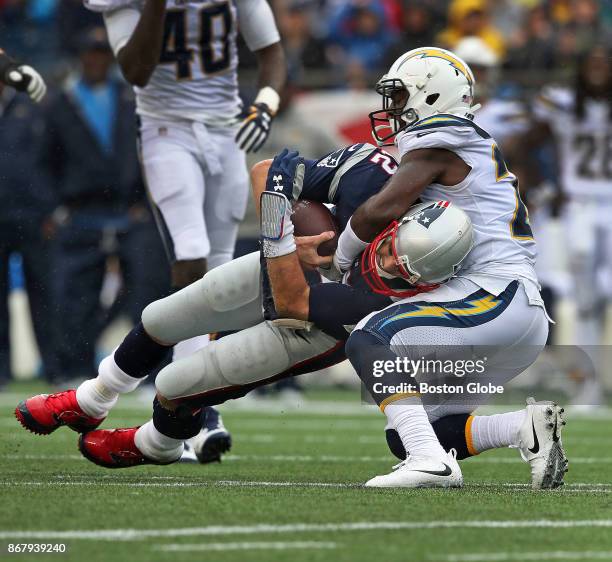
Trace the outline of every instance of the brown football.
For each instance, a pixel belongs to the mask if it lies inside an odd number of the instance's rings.
[[[335,237],[321,244],[318,248],[318,254],[322,256],[330,256],[335,252],[337,245],[339,233],[339,228],[336,220],[334,216],[326,206],[316,201],[301,199],[294,203],[293,208],[292,221],[294,225],[294,236],[311,236],[321,234],[322,232],[331,231],[335,232]]]

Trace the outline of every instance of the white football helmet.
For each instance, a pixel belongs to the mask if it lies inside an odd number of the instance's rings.
[[[418,121],[435,114],[444,113],[470,118],[479,107],[473,104],[475,78],[468,65],[452,52],[439,48],[425,47],[412,50],[404,54],[395,61],[387,73],[377,83],[376,90],[383,98],[383,109],[369,114],[374,138],[379,145],[392,144],[391,140],[395,135]]]
[[[403,298],[433,289],[456,274],[473,245],[473,230],[471,220],[465,212],[448,201],[439,201],[414,205],[399,221],[395,221],[369,244],[362,256],[362,275],[369,286],[376,293]],[[398,271],[398,275],[391,275],[380,267],[377,257],[377,249],[391,237],[391,249]],[[390,286],[385,280],[398,279],[406,281],[412,286],[400,289]]]

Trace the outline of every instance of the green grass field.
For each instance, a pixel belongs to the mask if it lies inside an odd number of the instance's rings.
[[[612,417],[609,411],[598,418],[569,418],[564,440],[571,464],[566,486],[563,490],[534,492],[527,488],[529,469],[512,449],[485,454],[462,463],[466,486],[459,490],[378,490],[361,488],[372,475],[388,472],[394,461],[384,443],[384,416],[359,405],[358,392],[333,393],[341,407],[333,414],[334,402],[323,402],[321,392],[308,395],[304,407],[285,412],[281,406],[225,410],[224,420],[235,436],[234,448],[222,464],[204,466],[187,464],[108,471],[82,460],[76,447],[77,435],[64,427],[46,438],[24,432],[12,415],[17,400],[33,392],[32,386],[14,384],[0,398],[0,459],[1,465],[0,557],[6,555],[8,543],[66,543],[67,553],[48,555],[8,555],[17,560],[61,559],[88,562],[107,560],[128,561],[316,561],[479,562],[545,560],[612,560]],[[145,422],[150,412],[145,404],[124,398],[103,427],[130,426]]]

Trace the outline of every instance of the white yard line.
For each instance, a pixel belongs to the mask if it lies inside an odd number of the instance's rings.
[[[0,540],[35,539],[63,540],[67,539],[112,540],[142,540],[150,538],[184,537],[191,536],[220,536],[266,534],[307,533],[327,533],[386,530],[406,530],[461,529],[471,528],[482,529],[564,528],[612,528],[612,519],[578,520],[552,520],[540,519],[538,520],[434,521],[427,522],[393,521],[386,522],[374,521],[347,523],[299,523],[279,525],[270,524],[224,526],[212,526],[171,529],[107,529],[56,531],[52,530],[38,531],[0,531]]]
[[[392,464],[396,461],[392,456],[368,456],[318,455],[261,455],[255,454],[239,455],[231,454],[224,456],[224,462],[243,462],[258,461],[281,462],[355,462],[384,462]],[[74,454],[59,455],[53,454],[7,454],[0,455],[0,459],[13,460],[86,460],[82,456]],[[519,464],[523,462],[518,456],[513,458],[505,457],[489,457],[479,456],[474,458],[474,464]],[[612,464],[612,457],[570,457],[570,464]]]
[[[246,550],[282,550],[305,549],[333,549],[337,547],[337,543],[333,542],[307,541],[293,541],[291,542],[239,542],[217,543],[200,543],[194,544],[176,543],[157,545],[152,546],[153,550],[169,552],[225,551]]]
[[[152,476],[145,480],[134,481],[130,480],[117,481],[115,477],[101,475],[94,479],[88,476],[73,476],[69,477],[57,476],[58,480],[36,481],[0,481],[0,487],[63,487],[80,486],[89,487],[94,486],[140,488],[182,488],[205,487],[258,487],[267,488],[284,487],[335,488],[339,489],[348,488],[363,488],[363,483],[294,481],[254,481],[232,480],[194,480],[187,477],[173,476]],[[540,493],[595,493],[612,494],[612,484],[604,483],[570,483],[560,489],[552,491],[543,491]],[[518,483],[495,484],[491,483],[479,484],[475,482],[474,486],[467,486],[473,489],[494,489],[498,487],[513,489],[523,489],[529,492],[532,490],[528,484]]]
[[[304,399],[296,405],[290,405],[274,399],[242,400],[231,401],[223,405],[224,411],[253,414],[262,414],[274,416],[283,416],[295,414],[302,415],[359,416],[378,416],[378,408],[374,405],[361,404],[359,391],[355,389],[353,401],[313,400]],[[128,410],[135,414],[150,410],[150,403],[135,396],[121,396],[116,413],[121,414]],[[591,412],[570,412],[573,418],[577,420],[612,420],[612,407],[603,407]],[[0,395],[0,408],[5,407],[14,408],[24,397],[21,393],[5,392]],[[512,404],[496,406],[484,406],[478,409],[480,414],[499,413],[524,408],[524,404]]]
[[[431,560],[450,562],[509,562],[516,561],[521,562],[547,560],[612,560],[612,551],[544,551],[540,552],[505,552],[483,553],[463,554],[444,556],[432,556]]]

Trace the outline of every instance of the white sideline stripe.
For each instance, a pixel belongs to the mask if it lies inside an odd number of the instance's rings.
[[[419,522],[398,521],[382,522],[328,523],[315,524],[309,523],[300,523],[280,525],[269,524],[226,526],[212,526],[171,529],[111,529],[56,531],[51,530],[41,531],[0,531],[0,540],[15,539],[58,539],[125,540],[141,540],[149,538],[171,537],[267,534],[276,534],[310,532],[321,533],[384,530],[405,530],[469,528],[498,529],[531,528],[567,528],[590,527],[612,528],[612,519],[594,520],[539,520],[461,521],[441,521]]]
[[[389,456],[352,456],[330,455],[236,455],[230,453],[224,457],[224,461],[232,462],[251,461],[292,462],[383,462],[392,463],[395,459]],[[71,454],[64,455],[6,454],[0,455],[0,459],[13,460],[86,460],[81,455]],[[519,457],[511,458],[479,457],[473,464],[522,464],[523,462]],[[570,464],[612,464],[612,457],[570,457]]]
[[[337,543],[333,542],[305,541],[294,541],[290,542],[239,542],[217,543],[199,543],[195,544],[175,543],[152,546],[153,550],[169,552],[223,551],[248,550],[279,550],[302,549],[333,549],[337,547]]]
[[[541,552],[528,552],[514,553],[508,552],[482,553],[451,555],[443,557],[435,556],[436,560],[443,560],[447,562],[502,562],[517,561],[521,562],[526,561],[553,560],[612,560],[612,551],[545,551]]]
[[[361,416],[379,416],[378,406],[360,403],[359,389],[354,389],[354,401],[340,402],[336,401],[303,399],[297,404],[292,406],[275,399],[238,400],[228,402],[222,407],[228,412],[264,414],[270,416],[284,416],[294,414],[300,415]],[[143,411],[150,412],[150,401],[141,399],[136,396],[127,395],[122,397],[117,409],[118,414],[130,410],[132,414],[137,414]],[[584,421],[603,421],[612,419],[612,408],[605,406],[596,410],[584,412],[571,412],[573,419]],[[501,413],[525,407],[524,403],[517,402],[513,404],[494,406],[484,406],[478,409],[480,414],[495,413]],[[9,407],[13,408],[26,397],[22,393],[7,392],[0,394],[0,407]]]
[[[204,481],[182,480],[177,477],[153,477],[149,480],[143,481],[116,481],[102,479],[94,479],[47,481],[0,481],[0,487],[16,487],[31,486],[52,487],[89,486],[148,488],[181,488],[204,487],[298,487],[346,489],[351,488],[364,488],[362,483],[283,481],[252,481],[230,480]],[[533,493],[558,493],[566,494],[593,493],[612,494],[612,485],[602,483],[598,484],[579,483],[575,485],[569,484],[558,490],[551,491],[546,490]],[[474,486],[475,489],[493,489],[499,487],[531,491],[529,484],[513,483],[499,485],[486,483]],[[163,482],[153,481],[162,479]]]

